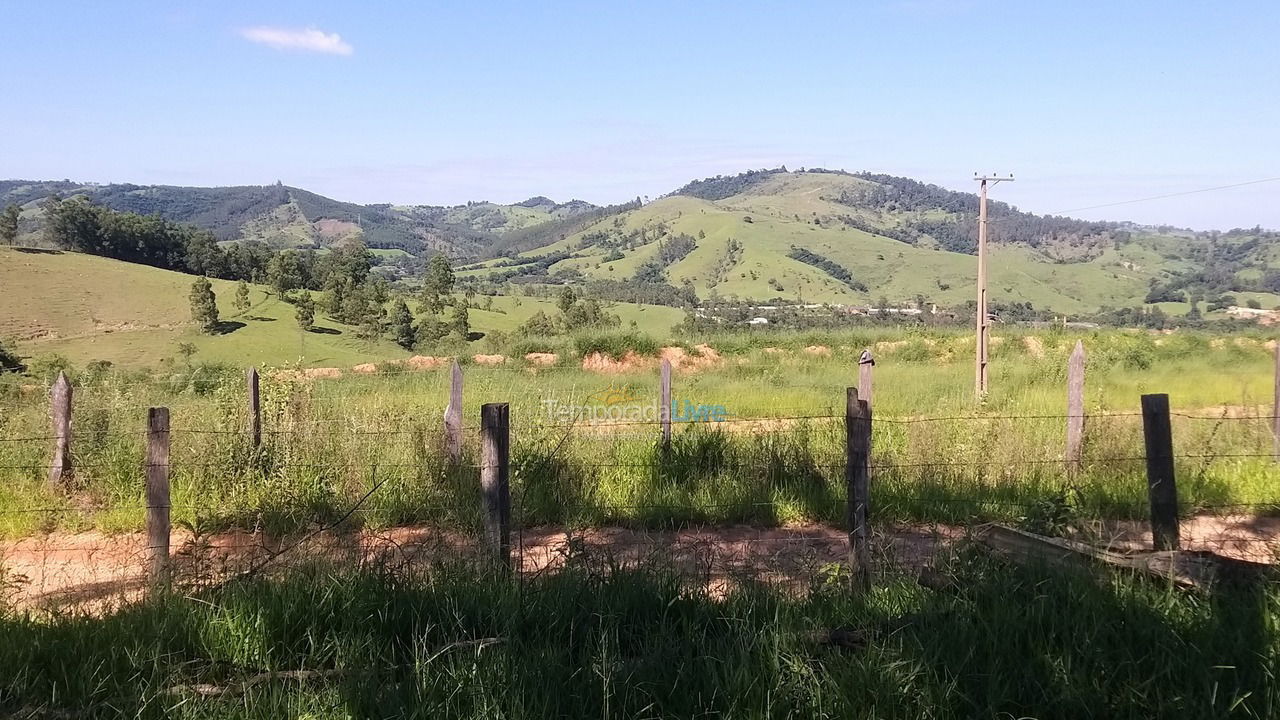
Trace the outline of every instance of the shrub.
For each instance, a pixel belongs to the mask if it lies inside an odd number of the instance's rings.
[[[594,353],[601,353],[617,359],[622,357],[629,351],[642,355],[652,355],[657,353],[660,348],[659,343],[648,335],[633,331],[618,333],[583,334],[574,337],[574,346],[578,355],[584,356]]]

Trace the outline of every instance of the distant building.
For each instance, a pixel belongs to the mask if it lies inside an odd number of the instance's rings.
[[[746,322],[749,325],[765,325],[769,324],[769,319],[762,317],[756,317]]]
[[[1233,317],[1248,318],[1259,318],[1271,315],[1273,311],[1257,308],[1234,306],[1229,306],[1226,310],[1226,314]]]

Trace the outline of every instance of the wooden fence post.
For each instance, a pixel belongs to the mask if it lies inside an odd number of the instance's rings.
[[[671,413],[672,395],[671,380],[672,367],[669,359],[664,358],[661,364],[659,401],[658,414],[661,427],[661,439],[663,451],[669,449],[671,440]]]
[[[156,584],[167,581],[168,573],[171,525],[170,514],[171,509],[169,468],[170,444],[170,418],[169,409],[164,407],[151,407],[148,412],[147,451],[146,456],[146,480],[147,530],[150,579]]]
[[[868,519],[870,466],[869,457],[872,421],[870,405],[864,400],[860,400],[857,388],[849,387],[847,391],[846,406],[846,449],[847,453],[845,475],[847,492],[846,519],[850,549],[850,561],[853,589],[861,593],[871,588],[871,565],[868,545],[869,527]]]
[[[482,459],[481,464],[481,483],[485,506],[484,523],[486,538],[491,550],[505,566],[510,567],[510,519],[511,515],[509,481],[509,405],[505,403],[488,403],[481,406]]]
[[[1168,394],[1149,394],[1141,397],[1153,545],[1156,550],[1176,550],[1180,548],[1180,537],[1169,402]]]
[[[1081,469],[1084,426],[1085,422],[1084,399],[1085,368],[1086,355],[1082,342],[1078,340],[1068,362],[1067,379],[1067,425],[1065,458],[1068,475],[1074,476]]]
[[[53,456],[49,473],[49,483],[61,489],[73,473],[73,463],[71,454],[72,410],[73,389],[65,373],[60,371],[52,387],[50,398],[51,402],[50,413],[54,441]]]
[[[463,375],[459,364],[455,358],[451,368],[450,399],[444,413],[444,448],[448,461],[455,465],[461,463],[463,439],[462,420],[463,385]]]
[[[859,397],[870,405],[873,401],[873,369],[875,362],[870,349],[864,349],[861,354],[858,361],[859,368],[858,391]]]
[[[1273,458],[1276,462],[1280,462],[1280,343],[1278,343],[1275,350],[1274,390],[1272,415],[1273,447]]]
[[[248,401],[248,429],[252,446],[255,450],[261,446],[262,429],[260,397],[260,379],[258,370],[251,366],[246,373]]]

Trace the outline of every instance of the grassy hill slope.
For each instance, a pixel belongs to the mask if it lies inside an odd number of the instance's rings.
[[[894,213],[852,207],[847,201],[876,183],[854,176],[822,172],[761,174],[732,195],[700,197],[675,194],[591,225],[556,242],[520,254],[525,258],[566,251],[574,254],[547,269],[552,279],[628,279],[659,254],[661,245],[681,236],[694,240],[694,250],[665,268],[665,280],[674,285],[691,282],[702,299],[712,294],[742,298],[854,304],[878,303],[881,297],[895,304],[922,298],[944,305],[960,305],[975,296],[976,256],[942,249],[927,236],[911,244],[863,228],[891,230],[898,224],[946,212],[913,210]],[[1127,241],[1116,243],[1094,240],[1086,252],[1073,242],[992,244],[990,293],[994,302],[1030,302],[1036,307],[1071,313],[1092,312],[1103,306],[1132,306],[1141,304],[1152,283],[1196,266],[1189,238],[1152,232],[1126,232]],[[820,266],[791,257],[802,251],[824,258],[853,276],[849,283]],[[487,271],[475,270],[465,275],[484,277]],[[731,249],[731,241],[741,248],[736,254]]]
[[[240,314],[231,307],[236,283],[212,280],[225,330],[220,335],[204,334],[191,322],[188,295],[194,276],[79,253],[0,247],[0,337],[15,341],[20,354],[30,357],[59,353],[78,365],[101,359],[123,367],[154,367],[178,360],[177,345],[188,341],[198,348],[195,360],[239,364],[280,365],[302,361],[303,365],[347,367],[360,363],[406,357],[412,354],[388,341],[368,342],[355,339],[355,329],[318,313],[315,332],[302,332],[295,323],[294,308],[259,286],[251,286],[252,308]],[[474,308],[469,312],[472,326],[476,332],[512,331],[538,311],[553,313],[556,305],[552,299],[496,297],[491,311]],[[620,304],[611,309],[627,324],[634,320],[642,330],[664,338],[683,317],[683,312],[669,307]],[[472,343],[474,352],[484,352],[482,343]]]

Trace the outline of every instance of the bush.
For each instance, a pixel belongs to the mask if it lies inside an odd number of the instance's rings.
[[[578,335],[574,337],[574,346],[578,355],[585,356],[594,353],[601,353],[616,359],[623,357],[629,350],[640,355],[654,355],[660,350],[660,344],[648,335],[633,331],[620,333],[607,333]]]

